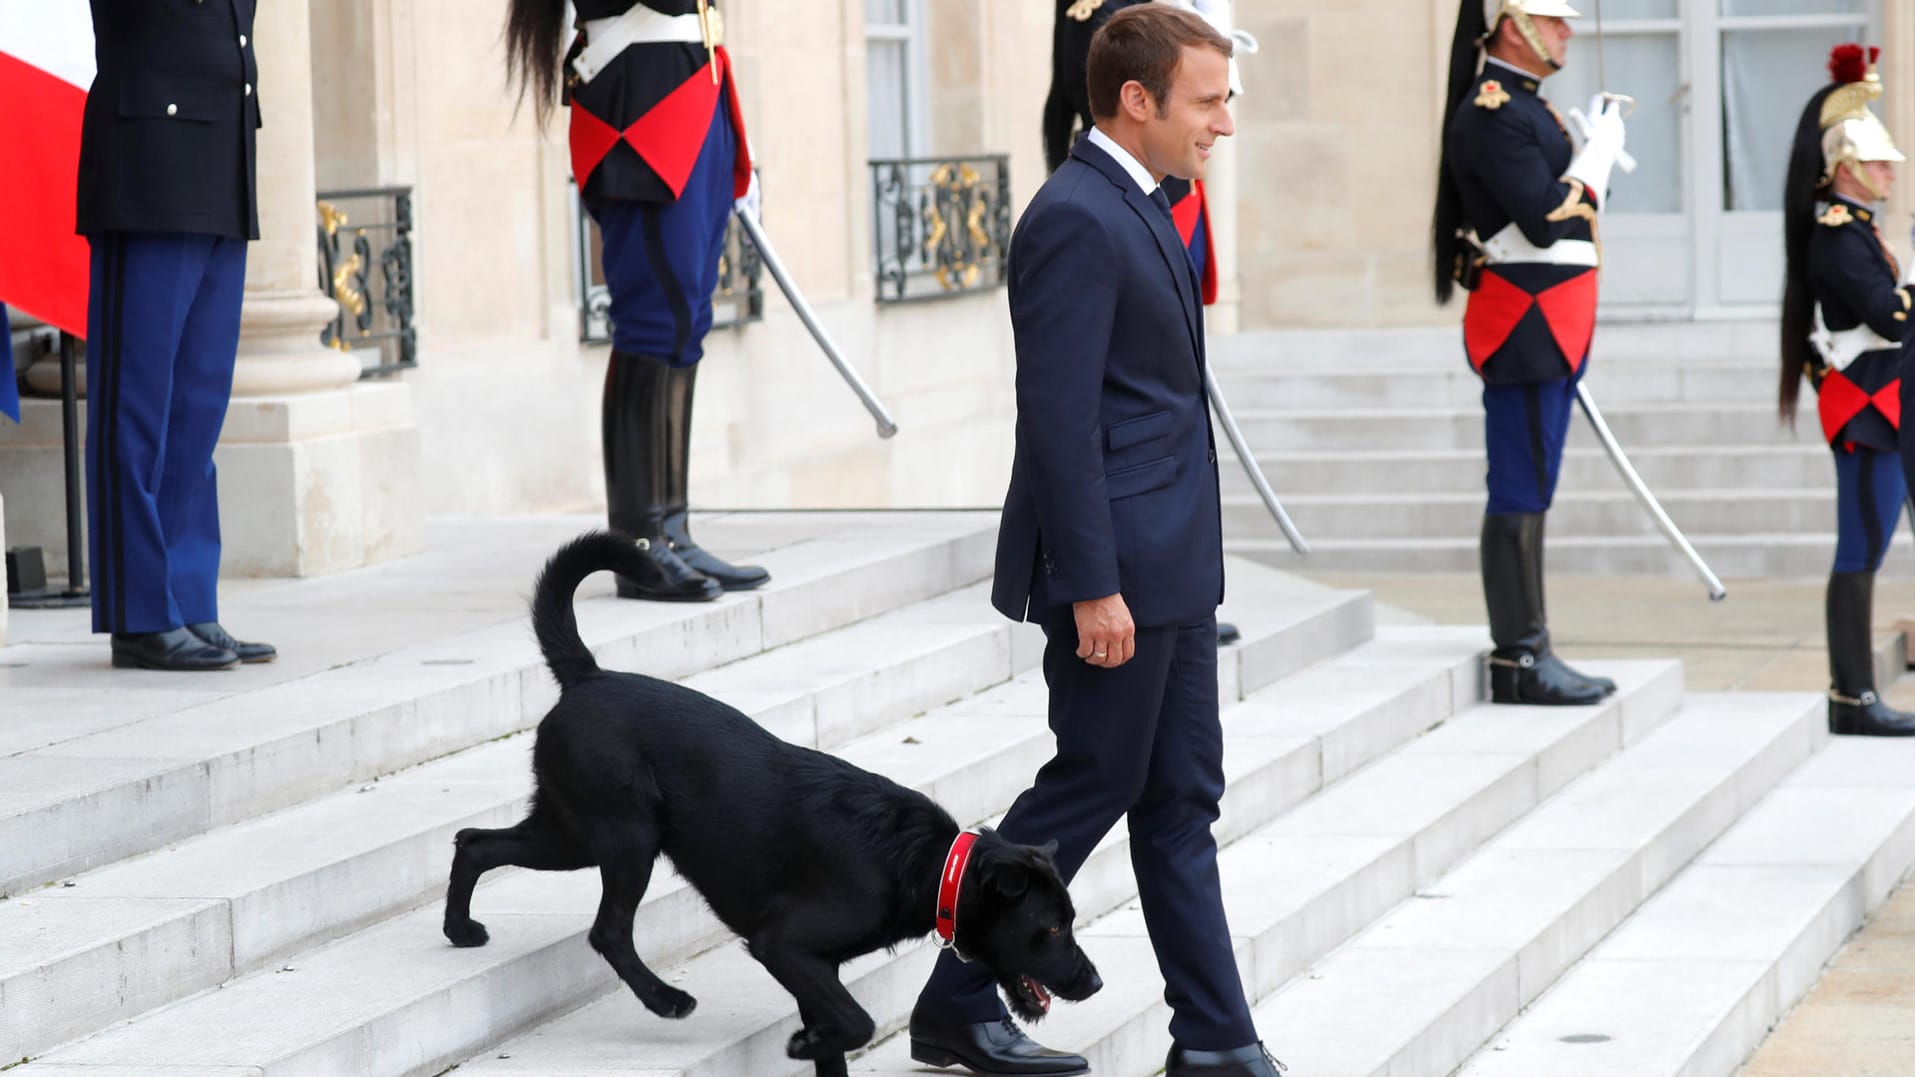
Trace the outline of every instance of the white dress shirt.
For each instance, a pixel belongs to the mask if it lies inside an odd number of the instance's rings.
[[[1088,135],[1089,141],[1110,155],[1137,184],[1142,193],[1149,195],[1160,186],[1147,169],[1127,150],[1114,141],[1100,129],[1093,127]]]

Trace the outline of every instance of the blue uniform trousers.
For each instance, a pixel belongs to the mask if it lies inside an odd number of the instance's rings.
[[[703,341],[713,321],[712,298],[717,286],[725,233],[733,204],[736,141],[722,99],[698,158],[679,198],[673,202],[593,201],[586,206],[601,230],[602,264],[608,288],[614,350],[647,356],[674,366],[690,366],[703,357]]]
[[[213,454],[230,398],[239,332],[247,247],[246,240],[202,234],[106,232],[92,238],[87,364],[86,466],[94,632],[149,633],[217,619],[216,595],[221,544]]]
[[[1573,409],[1577,376],[1520,384],[1485,384],[1483,391],[1487,460],[1488,514],[1542,513],[1550,507],[1559,474],[1564,445]]]
[[[1069,610],[1047,625],[1044,670],[1050,693],[1049,724],[1056,737],[1056,753],[1005,815],[998,832],[1011,841],[1030,844],[1057,841],[1056,863],[1064,880],[1074,877],[1108,829],[1127,815],[1131,857],[1145,919],[1173,1011],[1170,1030],[1176,1042],[1197,1051],[1242,1047],[1257,1041],[1233,955],[1220,892],[1216,845],[1211,832],[1224,786],[1214,618],[1183,627],[1137,628],[1135,657],[1113,671],[1094,667],[1077,657],[1078,637]],[[942,953],[918,1004],[966,1024],[996,1020],[1005,1012],[989,973]]]
[[[1895,453],[1858,445],[1849,451],[1838,445],[1831,447],[1838,481],[1838,541],[1833,568],[1835,572],[1874,572],[1879,568],[1892,540],[1905,497],[1904,477]]]

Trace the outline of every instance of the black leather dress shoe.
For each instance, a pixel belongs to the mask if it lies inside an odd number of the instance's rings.
[[[1260,1042],[1243,1047],[1221,1051],[1188,1050],[1178,1045],[1173,1045],[1166,1060],[1165,1077],[1277,1077],[1288,1068],[1273,1058]]]
[[[983,1077],[1064,1077],[1091,1072],[1086,1058],[1046,1048],[1029,1038],[1009,1016],[983,1023],[944,1025],[927,1019],[914,1011],[910,1024],[911,1059],[932,1066],[947,1067],[962,1066]]]
[[[1217,626],[1218,644],[1223,647],[1239,643],[1241,639],[1241,632],[1238,626],[1232,623],[1224,622],[1219,622]]]
[[[187,630],[206,643],[232,652],[237,655],[240,661],[247,664],[270,662],[277,658],[276,647],[265,643],[240,641],[234,638],[216,622],[204,622],[186,626]]]
[[[163,632],[135,634],[114,634],[111,638],[111,664],[117,668],[140,668],[165,671],[212,671],[232,668],[240,662],[239,656],[233,651],[207,643],[184,627]]]

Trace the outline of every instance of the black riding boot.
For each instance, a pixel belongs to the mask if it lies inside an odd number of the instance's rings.
[[[695,570],[673,553],[664,531],[668,424],[665,420],[666,384],[672,368],[648,357],[614,351],[609,362],[602,411],[602,442],[610,527],[615,532],[647,542],[649,567],[642,578],[619,575],[616,590],[620,597],[667,601],[708,601],[722,594],[720,584]]]
[[[1544,514],[1485,514],[1480,542],[1481,571],[1494,648],[1489,661],[1493,703],[1560,705],[1583,705],[1596,703],[1616,689],[1613,680],[1582,675],[1561,661],[1551,651],[1544,604],[1542,553]]]
[[[697,546],[688,532],[688,476],[691,421],[697,366],[669,368],[664,381],[664,417],[668,432],[664,443],[668,454],[665,472],[663,533],[671,551],[693,569],[716,581],[727,591],[750,590],[769,581],[769,573],[761,567],[731,565]]]
[[[1881,701],[1875,691],[1874,664],[1871,629],[1874,572],[1832,572],[1828,584],[1826,604],[1827,633],[1831,675],[1828,710],[1828,727],[1831,733],[1876,736],[1915,736],[1915,715],[1894,710]]]

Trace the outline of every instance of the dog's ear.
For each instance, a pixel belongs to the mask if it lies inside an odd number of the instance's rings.
[[[1055,865],[1055,855],[1059,846],[1055,839],[1036,847],[1043,861],[1053,866]]]
[[[991,890],[1003,898],[1013,900],[1021,897],[1028,891],[1030,883],[1030,872],[1027,867],[1013,863],[999,862],[991,865],[983,882]]]

